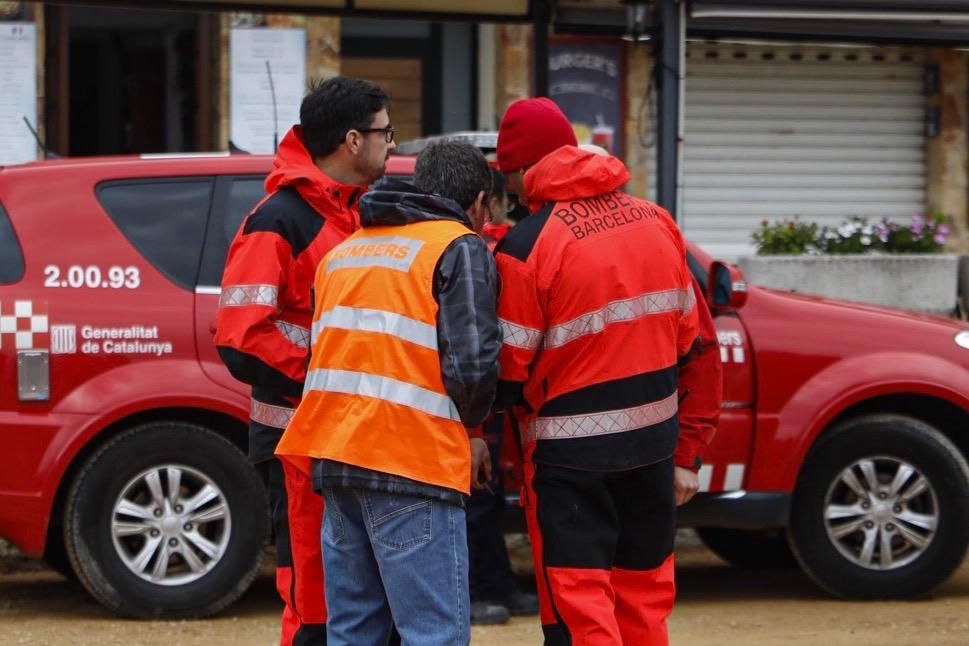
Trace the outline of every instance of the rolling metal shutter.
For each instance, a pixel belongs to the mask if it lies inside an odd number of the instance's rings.
[[[902,219],[924,211],[926,185],[924,119],[924,62],[918,50],[850,47],[818,47],[715,44],[689,44],[686,64],[685,131],[680,223],[689,237],[715,256],[731,259],[754,250],[749,237],[762,221],[793,217],[830,225],[853,215]]]

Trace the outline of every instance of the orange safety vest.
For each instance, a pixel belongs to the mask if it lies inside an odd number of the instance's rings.
[[[468,436],[456,407],[446,391],[441,373],[437,329],[438,305],[433,295],[434,276],[440,257],[455,238],[473,233],[457,221],[443,220],[363,228],[328,253],[319,266],[315,282],[316,302],[311,334],[312,351],[302,400],[276,449],[277,455],[323,458],[469,493],[470,477],[470,452]]]

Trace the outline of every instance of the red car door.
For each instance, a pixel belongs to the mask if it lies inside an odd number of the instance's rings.
[[[198,357],[204,373],[215,382],[249,398],[250,388],[233,378],[223,364],[214,346],[215,322],[221,293],[220,286],[228,248],[242,221],[265,194],[263,186],[264,174],[226,175],[217,178],[198,283],[196,290],[195,321]]]

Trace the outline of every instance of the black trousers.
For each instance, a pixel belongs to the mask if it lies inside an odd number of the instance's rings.
[[[474,489],[466,507],[468,527],[470,596],[472,601],[499,601],[518,590],[511,567],[503,533],[503,517],[506,505],[499,466],[503,437],[503,414],[498,413],[485,426],[484,437],[489,447],[492,461],[492,480],[489,484],[491,491]]]
[[[533,447],[526,448],[526,512],[535,560],[542,623],[546,646],[635,644],[639,646],[663,646],[668,643],[666,619],[672,609],[675,592],[672,551],[675,533],[675,506],[673,494],[673,459],[620,472],[585,471],[532,462]]]

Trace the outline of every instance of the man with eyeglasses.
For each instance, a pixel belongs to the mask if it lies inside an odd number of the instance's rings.
[[[492,176],[482,152],[467,142],[445,141],[430,145],[417,158],[413,183],[386,180],[360,200],[361,229],[326,255],[317,272],[311,355],[304,396],[277,449],[277,454],[314,458],[314,480],[328,500],[322,541],[330,615],[327,627],[330,644],[376,645],[386,642],[395,623],[406,646],[456,646],[470,642],[467,534],[464,502],[472,487],[485,486],[492,469],[487,447],[476,430],[492,406],[497,378],[500,338],[496,309],[497,278],[494,261],[479,233],[486,217]]]
[[[223,280],[215,343],[224,362],[236,378],[252,386],[249,441],[249,456],[267,483],[277,550],[277,589],[284,603],[280,641],[281,645],[326,644],[326,613],[320,535],[324,507],[322,498],[313,491],[309,461],[276,459],[273,452],[301,396],[306,375],[312,315],[311,289],[317,266],[324,255],[359,227],[358,202],[368,186],[384,175],[386,160],[395,148],[388,110],[389,98],[381,88],[366,80],[338,77],[320,83],[301,101],[300,122],[284,136],[265,184],[267,195],[243,222],[229,250]]]

